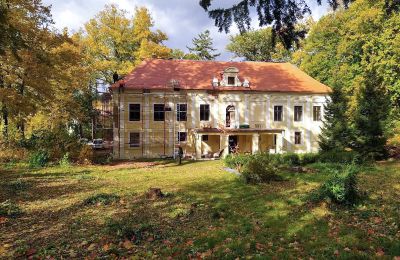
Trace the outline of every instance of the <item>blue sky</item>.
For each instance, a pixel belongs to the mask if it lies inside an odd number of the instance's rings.
[[[221,53],[220,60],[229,60],[233,55],[225,51],[225,47],[229,40],[229,34],[219,33],[213,22],[199,5],[199,0],[43,0],[44,4],[48,5],[52,5],[52,12],[56,27],[60,29],[67,27],[72,31],[77,31],[85,23],[108,4],[116,4],[121,8],[133,13],[135,6],[144,6],[149,9],[155,22],[155,28],[159,29],[167,33],[169,39],[165,44],[171,48],[179,48],[186,51],[186,46],[191,45],[191,39],[206,29],[210,30],[212,38],[214,39],[214,46]],[[317,0],[306,0],[312,10],[312,15],[316,21],[329,10],[326,5],[320,6],[316,4]],[[235,0],[214,0],[214,7],[222,6],[229,6],[236,2]],[[257,29],[257,20],[254,15],[252,26]],[[230,34],[237,34],[237,29],[233,27]]]

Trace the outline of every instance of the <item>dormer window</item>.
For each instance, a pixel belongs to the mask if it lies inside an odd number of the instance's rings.
[[[228,79],[228,85],[235,85],[235,77],[229,76]]]
[[[237,68],[233,67],[229,67],[225,69],[222,75],[223,75],[223,78],[221,82],[221,86],[241,86],[242,84],[239,79],[238,76],[239,71]]]

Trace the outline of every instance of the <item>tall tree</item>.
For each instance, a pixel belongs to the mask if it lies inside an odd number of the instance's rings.
[[[272,27],[262,29],[250,31],[230,37],[230,43],[226,47],[226,49],[234,54],[234,57],[242,57],[249,61],[289,61],[291,52],[285,49],[281,43],[274,46],[273,42],[272,31]]]
[[[304,48],[293,55],[295,63],[312,76],[334,88],[339,87],[348,100],[347,109],[345,113],[351,129],[354,134],[350,143],[353,148],[361,153],[363,150],[374,156],[382,151],[385,138],[382,134],[382,130],[386,135],[400,135],[400,133],[396,133],[388,122],[398,122],[399,118],[400,68],[400,40],[398,32],[400,28],[400,19],[398,14],[394,12],[387,12],[384,7],[387,0],[358,0],[347,9],[328,14],[312,27],[308,37],[304,41]]]
[[[351,133],[350,131],[346,114],[347,108],[347,101],[343,93],[339,87],[335,87],[330,95],[328,101],[324,107],[324,118],[323,125],[319,140],[319,145],[321,150],[325,152],[331,151],[333,150],[342,151],[350,147]]]
[[[304,0],[242,0],[228,8],[219,8],[210,10],[213,0],[200,0],[200,4],[213,20],[220,31],[228,32],[234,21],[242,34],[244,32],[250,28],[251,20],[250,8],[256,9],[260,27],[263,26],[272,25],[273,37],[279,37],[286,48],[288,49],[295,43],[296,43],[305,36],[305,31],[300,31],[296,30],[295,26],[306,14],[310,14],[311,10]],[[333,9],[337,9],[340,2],[346,7],[355,0],[326,0]],[[317,4],[321,4],[322,0],[316,0]]]
[[[216,49],[213,48],[213,41],[211,37],[210,36],[210,32],[211,31],[207,30],[202,33],[200,33],[197,38],[196,36],[192,41],[193,45],[193,47],[186,47],[189,49],[190,53],[194,54],[198,56],[200,60],[215,60],[216,57],[220,56],[220,53],[215,53]]]
[[[166,34],[158,30],[154,32],[150,30],[154,25],[150,14],[146,8],[140,8],[136,9],[134,18],[128,18],[128,13],[124,10],[118,9],[117,5],[106,5],[104,10],[98,13],[95,17],[85,24],[85,29],[82,33],[81,39],[86,47],[87,59],[88,64],[94,69],[93,80],[105,84],[109,84],[113,83],[113,74],[116,72],[121,75],[129,73],[137,63],[146,58],[156,57],[160,58],[169,56],[171,50],[162,44],[167,38]]]

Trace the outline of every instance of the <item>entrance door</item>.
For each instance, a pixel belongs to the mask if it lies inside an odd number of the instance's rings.
[[[238,137],[236,136],[229,136],[229,153],[233,153],[236,152],[237,148],[238,141]]]

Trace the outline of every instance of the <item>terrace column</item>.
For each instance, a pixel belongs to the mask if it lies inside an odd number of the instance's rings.
[[[279,154],[277,153],[282,153],[283,147],[283,132],[281,133],[277,133],[276,136],[277,134],[276,145],[276,153]]]
[[[201,159],[202,151],[202,134],[196,134],[195,143],[196,159]]]
[[[252,137],[252,154],[254,154],[258,152],[259,150],[259,139],[260,135],[257,133],[255,134],[253,134]]]
[[[223,134],[221,134],[220,137],[220,150],[223,150],[223,152],[221,156],[223,158],[225,158],[229,153],[229,135]]]

